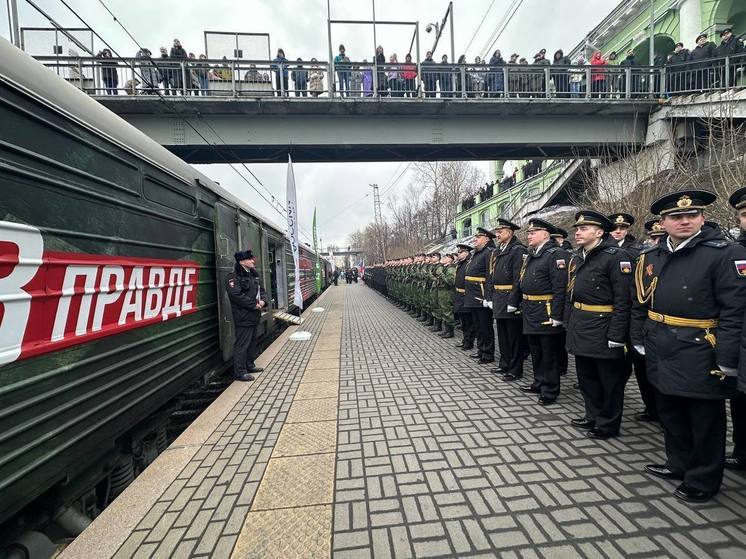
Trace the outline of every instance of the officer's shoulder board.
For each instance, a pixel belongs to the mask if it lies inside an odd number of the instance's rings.
[[[619,247],[607,247],[603,249],[603,252],[605,252],[609,254],[615,254],[620,251]]]
[[[653,245],[643,249],[640,251],[640,255],[649,253],[654,251],[658,249],[660,247],[657,245]]]
[[[559,250],[561,248],[556,246],[554,247],[548,248],[546,251],[546,253],[551,254]]]
[[[728,246],[732,244],[725,240],[709,240],[702,243],[701,242],[702,245],[714,248],[723,248]]]

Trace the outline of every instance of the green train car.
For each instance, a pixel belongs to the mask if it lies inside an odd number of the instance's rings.
[[[277,328],[272,311],[292,311],[294,281],[301,281],[305,300],[316,296],[313,252],[301,247],[301,278],[295,278],[287,234],[215,183],[4,40],[0,39],[0,338],[0,533],[14,517],[42,504],[64,510],[94,484],[104,484],[121,453],[119,442],[133,437],[133,430],[193,381],[212,372],[222,372],[230,366],[233,326],[222,279],[233,266],[233,253],[240,248],[252,248],[257,256],[257,267],[272,298],[272,308],[262,316],[261,333],[267,337]],[[321,270],[324,283],[329,270]]]

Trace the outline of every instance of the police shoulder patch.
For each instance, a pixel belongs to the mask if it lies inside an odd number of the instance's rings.
[[[735,260],[734,263],[738,277],[746,277],[746,260]]]
[[[632,271],[632,266],[630,261],[620,261],[619,264],[621,273],[624,274],[630,274]]]
[[[566,267],[566,263],[565,259],[557,259],[556,262],[556,267],[559,269],[563,269]]]

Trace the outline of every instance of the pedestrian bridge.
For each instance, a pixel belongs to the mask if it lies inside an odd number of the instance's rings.
[[[289,152],[296,162],[344,162],[434,160],[476,160],[538,158],[564,158],[602,153],[622,145],[641,146],[644,142],[649,113],[658,101],[645,99],[607,99],[533,98],[496,99],[363,98],[244,98],[178,97],[143,96],[97,96],[102,104],[190,163],[259,162],[286,161]]]
[[[289,152],[299,162],[343,162],[437,160],[481,160],[539,158],[565,159],[603,154],[623,146],[625,152],[645,143],[650,114],[662,105],[674,116],[691,110],[692,98],[704,92],[725,96],[744,93],[746,58],[742,55],[711,60],[704,66],[632,67],[610,66],[600,70],[587,66],[420,64],[410,66],[418,79],[398,80],[401,64],[350,63],[342,68],[319,61],[285,63],[263,60],[106,59],[70,56],[36,57],[65,80],[93,96],[116,113],[189,163],[261,162],[285,161]],[[685,96],[682,102],[669,107],[668,96]]]

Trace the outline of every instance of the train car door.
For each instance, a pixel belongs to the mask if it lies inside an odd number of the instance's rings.
[[[288,292],[287,271],[284,257],[285,247],[285,242],[271,236],[268,239],[268,249],[271,255],[272,263],[270,270],[270,274],[273,293],[272,293],[274,302],[277,309],[286,311],[288,307]]]
[[[225,278],[233,269],[235,261],[234,254],[239,248],[239,214],[237,209],[219,201],[215,205],[214,233],[215,237],[216,281],[218,294],[219,332],[220,344],[224,360],[229,361],[233,354],[234,327],[232,319],[230,302],[225,287]]]

